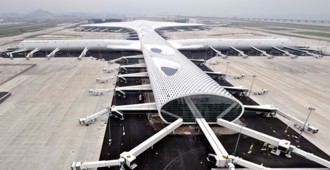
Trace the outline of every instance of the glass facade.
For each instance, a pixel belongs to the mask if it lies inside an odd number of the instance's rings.
[[[195,123],[195,117],[203,117],[207,122],[211,122],[215,123],[218,117],[224,119],[228,121],[232,121],[239,117],[242,112],[242,106],[235,101],[225,97],[213,95],[195,95],[193,96],[189,96],[173,100],[164,105],[161,110],[161,114],[164,119],[169,123],[175,121],[177,117],[181,117],[185,123],[190,123],[188,122]],[[200,114],[195,114],[197,109],[197,112]]]

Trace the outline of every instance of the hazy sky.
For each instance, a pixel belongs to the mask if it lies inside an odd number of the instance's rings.
[[[0,13],[7,13],[11,12],[26,13],[30,12],[36,9],[44,9],[54,13],[77,12],[122,14],[125,15],[191,15],[212,16],[235,17],[256,17],[260,18],[264,17],[273,18],[288,18],[311,19],[323,19],[330,20],[330,12],[329,8],[330,4],[330,0],[1,0],[0,5]]]

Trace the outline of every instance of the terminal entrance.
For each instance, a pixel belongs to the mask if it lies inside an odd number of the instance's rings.
[[[228,121],[232,121],[240,117],[242,112],[242,107],[235,101],[231,99],[225,97],[213,95],[192,95],[194,96],[189,96],[170,101],[162,107],[161,111],[161,115],[167,122],[171,122],[175,121],[178,117],[183,118],[184,123],[190,124],[188,123],[196,124],[196,118],[204,118],[207,122],[212,123],[216,123],[217,118],[222,118]],[[201,114],[199,115],[193,114],[196,110]]]

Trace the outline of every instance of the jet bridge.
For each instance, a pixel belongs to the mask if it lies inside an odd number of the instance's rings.
[[[251,111],[259,113],[261,113],[266,117],[274,117],[277,115],[279,115],[294,123],[294,125],[297,129],[309,132],[310,133],[314,134],[318,133],[319,129],[315,127],[308,123],[307,122],[305,126],[305,122],[302,121],[278,109],[271,105],[244,105],[245,112],[246,111]],[[303,128],[304,126],[304,130]]]
[[[114,112],[144,112],[153,111],[157,111],[156,104],[157,103],[143,103],[141,104],[137,104],[121,105],[117,106],[113,105],[111,108],[111,111]]]
[[[103,83],[105,83],[111,80],[116,80],[117,78],[118,77],[110,76],[108,77],[102,77],[96,78],[96,82]]]
[[[243,52],[244,51],[239,50],[236,48],[232,46],[230,46],[230,50],[231,49],[237,52],[238,54],[239,55],[243,57],[243,58],[247,58],[249,56],[247,55]]]
[[[113,92],[113,89],[108,88],[106,89],[89,89],[89,93],[95,95],[96,96],[103,95],[103,93],[112,92]]]
[[[292,47],[283,47],[286,49],[298,52],[302,54],[308,55],[312,56],[316,58],[322,58],[322,55],[318,54],[315,54],[306,50],[297,49]]]
[[[127,63],[132,60],[134,61],[135,60],[140,60],[144,59],[144,56],[142,55],[137,55],[133,56],[125,56],[121,58],[127,61]]]
[[[7,55],[9,55],[10,59],[13,59],[13,54],[19,53],[26,52],[29,50],[25,48],[21,49],[20,49],[10,52],[8,52]]]
[[[127,63],[132,60],[132,61],[136,60],[140,60],[144,59],[144,56],[142,55],[136,55],[132,56],[126,56],[120,57],[116,59],[110,60],[107,62],[110,64],[112,64],[116,62],[121,60],[125,60],[126,62]]]
[[[239,86],[238,87],[232,86],[223,86],[223,88],[225,88],[229,93],[233,94],[240,93],[238,94],[243,95],[245,96],[248,92],[249,90],[250,89]]]
[[[205,63],[205,60],[203,59],[189,59],[190,61],[197,65],[201,65]]]
[[[25,58],[28,60],[33,57],[33,55],[37,52],[41,50],[39,48],[35,48],[35,49],[28,53]]]
[[[73,162],[71,166],[71,170],[77,170],[95,168],[106,167],[117,166],[121,166],[126,165],[128,168],[133,169],[137,167],[136,160],[137,157],[142,153],[154,145],[162,139],[171,133],[183,124],[183,119],[180,118],[175,121],[158,132],[140,144],[129,151],[121,153],[119,159],[115,160],[102,161],[90,162]]]
[[[79,121],[80,125],[84,125],[88,126],[90,124],[95,122],[97,118],[103,115],[109,114],[109,116],[112,116],[113,115],[123,120],[124,119],[124,115],[123,112],[128,112],[132,113],[136,112],[140,112],[157,111],[156,104],[154,103],[142,103],[144,104],[139,104],[121,105],[117,106],[113,105],[112,107],[108,107],[102,110],[84,118],[80,118]]]
[[[289,56],[293,59],[298,58],[298,56],[292,54],[287,51],[281,49],[276,47],[272,46],[272,48],[278,51],[287,56]]]
[[[217,119],[217,124],[220,124],[219,125],[235,131],[264,142],[273,146],[274,146],[272,153],[278,155],[283,152],[289,159],[291,157],[291,153],[294,153],[305,158],[320,164],[328,168],[330,168],[330,162],[311,153],[309,153],[300,149],[293,145],[291,145],[291,142],[283,139],[279,139],[260,132],[250,129],[222,119]]]
[[[126,65],[122,65],[119,67],[122,71],[124,73],[128,73],[128,70],[131,69],[146,69],[146,64],[144,63],[140,63],[138,64]]]
[[[228,158],[228,154],[224,147],[220,142],[212,130],[209,125],[203,117],[196,106],[190,98],[184,98],[190,110],[195,117],[197,123],[205,136],[213,149],[216,155],[218,160],[216,166],[219,167],[224,167],[226,164],[226,159]]]
[[[118,70],[118,68],[103,68],[103,72],[106,73],[111,73]]]
[[[81,125],[85,125],[87,126],[92,123],[95,122],[97,118],[101,116],[106,114],[110,114],[111,112],[111,108],[108,107],[104,109],[91,115],[86,117],[87,118],[80,118],[79,120],[79,124]]]
[[[46,56],[49,60],[50,59],[53,57],[55,57],[56,53],[61,50],[59,49],[61,48],[55,48],[51,53]]]
[[[205,120],[200,112],[196,106],[190,98],[184,98],[190,110],[195,117],[198,125],[207,139],[215,153],[216,154],[209,154],[207,158],[208,161],[213,163],[218,167],[226,167],[229,169],[235,169],[234,163],[251,169],[255,169],[259,170],[268,169],[268,168],[262,166],[245,160],[241,158],[233,156],[228,154],[226,150],[212,130],[206,120]]]
[[[142,85],[130,86],[116,87],[115,89],[115,93],[116,91],[117,95],[122,96],[124,98],[126,98],[126,92],[152,92],[152,88],[150,84],[144,84]]]
[[[130,78],[149,78],[148,73],[146,72],[141,72],[139,73],[123,74],[118,75],[118,79],[122,82],[127,83],[127,79]]]
[[[84,57],[85,57],[89,49],[86,47],[85,47],[83,51],[82,51],[80,55],[77,59],[80,60]]]
[[[264,51],[253,46],[250,47],[255,50],[261,54],[265,56],[269,59],[275,58],[274,57],[274,56],[269,54],[265,51]]]
[[[142,84],[144,85],[129,86],[117,87],[114,89],[110,88],[100,89],[89,89],[89,93],[98,96],[104,94],[102,93],[112,92],[116,92],[118,96],[123,96],[121,97],[126,98],[126,92],[152,92],[152,89],[150,84]]]
[[[210,76],[210,77],[214,79],[218,79],[226,77],[226,74],[219,72],[213,72],[205,71],[206,74]]]
[[[138,156],[146,150],[151,147],[159,141],[165,137],[183,124],[183,119],[180,118],[175,121],[157,133],[149,138],[148,139],[129,151],[127,152],[123,152],[120,156],[125,159],[125,163],[129,168],[133,169],[137,167],[136,163],[135,162],[137,156]]]
[[[208,47],[213,50],[215,53],[216,51],[217,56],[220,56],[224,59],[228,58],[228,56],[224,54],[220,51],[219,51],[214,48],[210,46]]]

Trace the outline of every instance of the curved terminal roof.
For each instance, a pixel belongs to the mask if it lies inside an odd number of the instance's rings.
[[[126,27],[135,30],[138,34],[141,43],[141,47],[145,60],[149,77],[157,106],[158,111],[163,120],[168,123],[176,120],[177,116],[183,118],[186,123],[194,122],[196,115],[194,115],[189,111],[192,107],[188,106],[189,103],[197,107],[203,117],[205,117],[208,122],[215,122],[218,115],[232,121],[237,119],[242,115],[244,110],[242,104],[222,87],[194,64],[153,30],[160,27],[181,26],[196,26],[196,24],[168,23],[145,21],[132,21],[134,22],[111,23],[84,25],[89,27],[94,26],[98,27],[102,26],[107,27]]]

